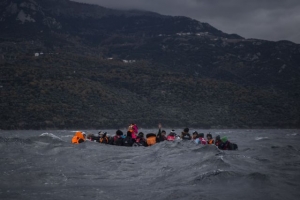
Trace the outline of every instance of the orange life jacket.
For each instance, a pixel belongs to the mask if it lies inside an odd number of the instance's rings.
[[[99,143],[106,143],[107,145],[108,141],[108,138],[106,137],[101,137],[99,141],[101,142]]]
[[[148,146],[150,146],[156,144],[156,136],[152,136],[147,138],[147,142]]]
[[[212,139],[206,142],[209,144],[214,144],[214,140]]]
[[[77,144],[78,144],[80,143],[80,139],[82,141],[83,140],[84,141],[85,140],[82,132],[78,131],[77,131],[73,137],[72,139],[72,143]]]

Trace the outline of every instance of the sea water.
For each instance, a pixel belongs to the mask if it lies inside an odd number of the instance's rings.
[[[226,136],[232,142],[238,144],[238,151],[223,151],[212,145],[197,145],[190,141],[161,142],[150,147],[124,147],[101,144],[94,142],[86,142],[79,144],[71,144],[71,139],[76,130],[34,131],[8,131],[0,130],[0,199],[40,200],[87,199],[139,200],[144,199],[206,199],[213,200],[236,199],[292,199],[298,199],[300,195],[300,130],[269,130],[264,129],[246,130],[208,130],[194,129],[201,133],[211,133],[215,139],[215,135]],[[81,130],[87,133],[97,134],[99,130]],[[157,130],[139,129],[145,133],[157,132]],[[104,130],[113,136],[116,130]]]

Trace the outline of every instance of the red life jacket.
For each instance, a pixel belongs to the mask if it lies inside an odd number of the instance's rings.
[[[175,140],[175,136],[169,135],[167,137],[168,142],[169,141],[174,141]]]
[[[200,137],[199,136],[199,140],[200,144],[207,144],[207,142],[204,138]]]

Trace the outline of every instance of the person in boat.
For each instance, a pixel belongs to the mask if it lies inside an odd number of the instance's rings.
[[[215,139],[215,144],[218,148],[219,146],[222,142],[220,136],[221,135],[217,135]]]
[[[131,147],[132,146],[134,142],[132,136],[132,132],[128,131],[127,130],[127,135],[124,139],[123,142],[123,146]]]
[[[208,133],[206,136],[207,140],[207,144],[214,144],[214,141],[212,137],[212,134]]]
[[[161,126],[162,127],[160,123],[158,126],[159,128],[158,133],[156,137],[156,141],[157,143],[160,142],[167,140],[166,135],[166,131],[165,130],[161,130]]]
[[[161,134],[161,128],[162,126],[160,122],[158,125],[158,133],[156,137],[156,142],[159,143],[160,142]]]
[[[148,133],[146,136],[146,138],[147,146],[151,146],[155,144],[156,144],[156,134],[152,133]]]
[[[146,147],[147,146],[147,142],[145,138],[144,137],[144,133],[143,132],[139,132],[139,133],[134,144],[132,145],[135,146],[145,146]]]
[[[183,140],[191,140],[191,136],[189,132],[189,128],[185,128],[181,134],[181,137],[179,137]]]
[[[83,143],[85,141],[86,135],[84,132],[78,131],[74,134],[74,135],[72,139],[72,143],[75,144]]]
[[[164,130],[162,130],[161,135],[160,142],[167,140],[166,133],[166,131]]]
[[[198,136],[199,136],[199,140],[200,144],[202,144],[206,145],[207,143],[206,139],[205,138],[204,133],[199,133]]]
[[[197,130],[196,132],[195,130],[192,134],[192,140],[197,144],[199,144],[199,138]]]
[[[112,145],[123,146],[123,132],[121,130],[117,130],[115,136],[112,137],[109,143]]]
[[[98,133],[98,136],[96,136],[93,134],[87,134],[87,137],[86,138],[91,141],[95,142],[99,142],[100,137],[99,134],[101,131]]]
[[[223,137],[219,140],[221,140],[221,142],[218,146],[219,149],[224,150],[234,150],[238,149],[238,147],[235,143],[231,143],[227,138],[228,137]]]
[[[193,141],[197,144],[204,144],[205,145],[207,143],[205,139],[204,138],[204,134],[203,133],[199,133],[196,131],[195,130],[192,134]]]
[[[175,132],[175,130],[173,130],[168,134],[167,139],[167,141],[174,141],[175,140],[177,136]]]
[[[138,126],[136,124],[132,123],[131,123],[128,128],[128,131],[131,132],[131,136],[133,140],[135,140],[137,136],[138,132]]]
[[[101,143],[108,144],[109,142],[109,137],[107,136],[107,132],[102,132],[102,131],[98,133],[99,135],[99,142]]]

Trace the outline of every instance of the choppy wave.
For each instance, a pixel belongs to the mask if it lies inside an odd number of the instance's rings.
[[[188,141],[163,142],[149,147],[130,148],[87,142],[77,145],[71,144],[72,131],[47,131],[31,133],[26,138],[23,132],[16,136],[7,134],[0,136],[0,169],[1,173],[0,180],[0,199],[23,199],[27,200],[38,199],[126,199],[134,200],[147,199],[210,199],[219,200],[228,199],[297,199],[300,194],[299,190],[300,186],[299,181],[300,152],[298,142],[294,137],[284,137],[291,132],[267,132],[243,131],[214,131],[212,135],[225,134],[231,140],[236,140],[240,150],[234,151],[221,151],[213,145],[197,145]],[[278,191],[285,191],[283,195]]]
[[[38,137],[46,137],[51,138],[55,140],[59,140],[62,141],[62,139],[61,138],[57,136],[52,133],[43,133]]]

